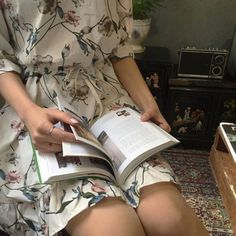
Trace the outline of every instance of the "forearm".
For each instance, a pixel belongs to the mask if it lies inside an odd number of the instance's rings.
[[[139,107],[142,111],[141,121],[151,120],[157,124],[162,128],[168,132],[170,132],[171,128],[165,119],[160,111],[158,106],[150,91],[143,78],[135,62],[132,58],[126,58],[113,63],[114,69],[116,74],[126,90],[134,101]]]
[[[127,58],[123,59],[113,63],[114,68],[115,72],[118,77],[118,78],[131,97],[134,101],[140,108],[144,110],[149,107],[157,108],[157,106],[156,102],[153,97],[142,76],[133,58]]]
[[[18,74],[17,74],[13,72],[6,72],[8,73],[1,74],[0,77],[0,93],[8,103],[10,105],[13,107],[20,117],[20,118],[24,118],[25,112],[31,107],[35,106],[35,105],[32,101],[27,93],[23,84]]]

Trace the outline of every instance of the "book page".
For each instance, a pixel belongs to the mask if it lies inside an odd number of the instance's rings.
[[[95,158],[79,157],[63,157],[61,153],[54,154],[48,153],[43,153],[36,151],[37,164],[40,177],[40,182],[45,183],[50,183],[55,181],[69,179],[77,177],[90,177],[88,176],[100,177],[114,181],[115,181],[114,175],[112,170],[109,166],[104,160]]]
[[[90,132],[89,125],[88,121],[82,116],[75,112],[74,108],[68,104],[62,101],[64,100],[58,96],[57,97],[57,103],[60,110],[68,113],[78,121],[78,124],[73,125],[69,125],[65,123],[62,124],[63,128],[68,132],[72,132],[77,140],[87,144],[91,145],[101,151],[107,155],[106,151],[105,151],[100,143],[96,138],[93,133]]]
[[[68,156],[72,156],[89,157],[98,158],[106,161],[110,165],[112,166],[110,159],[104,153],[90,145],[86,143],[81,142],[79,143],[63,142],[62,145],[63,155],[64,157]]]
[[[224,137],[224,141],[227,142],[227,147],[233,158],[236,163],[236,124],[231,123],[221,122],[220,125],[221,133],[222,133]]]
[[[70,126],[73,133],[76,139],[77,140],[88,144],[91,145],[96,148],[103,152],[105,152],[105,151],[100,143],[96,138],[90,131],[89,129],[82,125],[84,124],[80,123],[78,125],[74,126]]]
[[[128,173],[131,169],[135,167],[141,162],[149,157],[158,151],[159,151],[178,142],[179,141],[164,131],[158,126],[151,122],[142,122],[140,119],[140,114],[129,108],[124,108],[116,111],[112,111],[107,114],[98,120],[91,128],[91,130],[106,150],[111,158],[119,174]]]

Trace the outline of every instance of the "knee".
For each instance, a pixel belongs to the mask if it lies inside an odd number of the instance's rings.
[[[149,192],[145,192],[141,197],[140,205],[137,210],[138,215],[144,227],[145,231],[147,235],[170,236],[181,236],[185,235],[185,230],[188,225],[189,208],[179,192],[170,186],[167,185],[165,189],[158,189],[158,191],[154,191],[152,188]]]
[[[173,207],[172,209],[169,209],[169,211],[161,214],[160,218],[159,218],[152,224],[155,224],[155,226],[152,230],[152,231],[151,235],[168,236],[181,236],[185,235],[184,232],[187,226],[186,223],[186,215],[184,210],[181,210]]]
[[[170,207],[169,205],[168,209],[157,211],[159,212],[150,212],[148,218],[147,217],[148,221],[142,219],[142,216],[139,215],[144,226],[145,231],[148,235],[152,236],[156,235],[161,236],[181,236],[185,235],[183,233],[187,226],[186,223],[186,217],[185,210],[182,210],[174,206]]]

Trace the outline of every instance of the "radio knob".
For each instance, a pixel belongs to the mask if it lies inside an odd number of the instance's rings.
[[[214,59],[216,65],[222,65],[224,63],[225,57],[222,55],[217,55]]]
[[[217,76],[221,75],[222,71],[222,68],[219,66],[214,66],[212,69],[212,75]]]

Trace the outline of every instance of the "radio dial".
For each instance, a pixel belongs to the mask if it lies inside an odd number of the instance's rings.
[[[224,63],[225,57],[222,55],[218,55],[214,57],[216,58],[214,60],[216,65],[222,65]]]
[[[222,67],[218,66],[214,66],[212,69],[212,75],[217,76],[221,75],[222,71]]]

